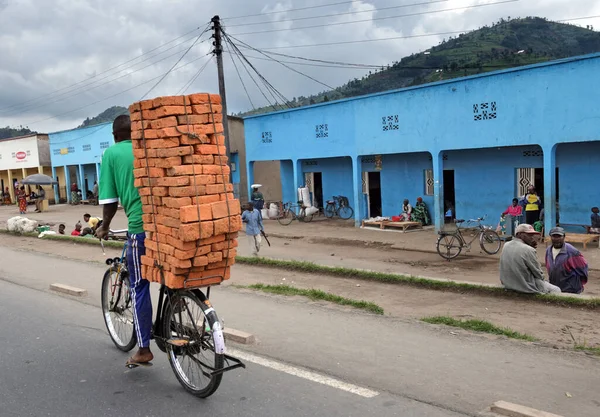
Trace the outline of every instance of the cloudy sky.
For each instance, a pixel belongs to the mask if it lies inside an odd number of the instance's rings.
[[[45,132],[71,128],[113,105],[128,105],[140,99],[181,59],[174,69],[160,84],[150,91],[148,97],[177,94],[188,85],[187,93],[203,91],[218,92],[215,61],[208,55],[212,48],[210,32],[200,35],[214,15],[220,15],[227,33],[255,48],[314,59],[374,65],[385,65],[412,53],[424,50],[448,36],[435,34],[474,29],[506,17],[541,16],[556,20],[600,15],[600,0],[361,0],[355,1],[325,0],[0,0],[0,126],[27,126],[38,131]],[[325,87],[272,61],[255,59],[263,56],[256,51],[240,48],[258,71],[287,98],[324,91]],[[355,77],[362,77],[369,69],[341,68],[286,64],[328,85],[336,87]],[[224,60],[229,112],[247,111],[251,106],[233,65],[230,54],[224,53]],[[238,60],[236,60],[251,99],[256,107],[267,103]],[[584,26],[590,23],[600,30],[600,17],[572,22]],[[383,38],[401,38],[392,40],[368,41]],[[285,61],[295,61],[290,58],[277,57]]]

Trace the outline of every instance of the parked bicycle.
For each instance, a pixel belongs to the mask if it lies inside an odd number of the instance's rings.
[[[477,239],[482,250],[489,255],[494,255],[500,250],[501,244],[501,240],[499,236],[491,227],[482,225],[482,221],[486,218],[481,216],[481,218],[468,220],[455,220],[456,229],[451,231],[443,231],[439,232],[440,235],[437,241],[437,251],[440,256],[448,260],[454,259],[461,253],[462,249],[466,249],[470,251],[472,243]],[[462,231],[468,229],[471,234],[472,238],[468,243]],[[460,225],[464,223],[469,224],[476,224],[474,227],[461,229]]]
[[[342,219],[347,220],[353,217],[354,213],[353,209],[349,204],[348,198],[343,196],[333,196],[333,200],[328,200],[324,211],[325,217],[332,218],[336,215]]]
[[[286,226],[292,223],[293,220],[297,220],[303,222],[308,222],[312,221],[314,214],[307,214],[306,209],[301,203],[295,204],[289,202],[283,204],[277,219],[280,224]]]
[[[218,389],[224,372],[245,366],[241,361],[226,354],[222,325],[209,301],[210,287],[206,289],[206,295],[199,289],[171,289],[161,284],[152,335],[158,348],[167,354],[172,369],[181,385],[191,394],[203,398],[210,396]],[[137,343],[133,313],[133,302],[130,290],[130,283],[126,258],[127,242],[121,255],[113,259],[107,259],[106,263],[109,267],[105,274],[102,282],[101,299],[104,320],[111,339],[117,348],[125,352],[130,351]],[[126,230],[111,231],[109,235],[125,235]]]

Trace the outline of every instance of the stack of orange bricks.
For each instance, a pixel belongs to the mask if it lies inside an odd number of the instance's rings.
[[[238,233],[241,229],[240,202],[234,198],[223,133],[221,100],[219,95],[194,94],[186,96],[169,96],[134,103],[129,109],[132,123],[132,140],[134,152],[134,177],[143,203],[146,254],[142,259],[142,275],[150,281],[159,282],[164,276],[164,282],[169,288],[200,287],[217,284],[230,277],[230,268],[235,259]]]

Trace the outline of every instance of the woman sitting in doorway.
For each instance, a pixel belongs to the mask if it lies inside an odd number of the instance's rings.
[[[404,199],[402,207],[402,211],[400,214],[401,221],[410,221],[411,219],[412,207],[410,204],[408,199]]]
[[[416,204],[413,208],[412,215],[412,220],[416,222],[420,222],[423,226],[430,225],[430,218],[427,206],[423,201],[422,197],[418,197]]]

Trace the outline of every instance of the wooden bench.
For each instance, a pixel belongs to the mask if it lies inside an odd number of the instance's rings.
[[[590,234],[577,234],[567,233],[565,237],[565,241],[569,243],[581,243],[583,246],[583,250],[587,249],[587,244],[599,239],[600,235]],[[547,244],[551,243],[551,238],[552,237],[548,236],[544,239]]]
[[[371,227],[375,226],[379,226],[380,229],[391,228],[395,228],[402,229],[403,234],[408,228],[418,228],[422,229],[423,225],[419,222],[405,222],[383,221],[374,221],[362,220],[362,227],[371,226]]]

